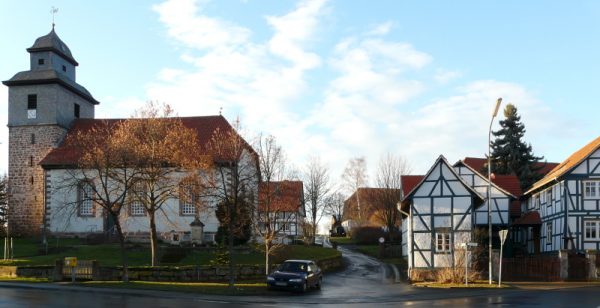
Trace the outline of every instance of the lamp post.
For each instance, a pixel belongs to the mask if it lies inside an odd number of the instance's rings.
[[[491,209],[491,130],[494,118],[497,116],[498,111],[501,104],[502,98],[498,98],[490,123],[488,134],[488,188],[487,192],[488,226],[488,246],[489,250],[488,254],[489,266],[489,284],[492,285],[492,225],[491,218],[492,220]]]

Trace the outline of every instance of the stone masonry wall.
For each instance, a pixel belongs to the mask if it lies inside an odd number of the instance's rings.
[[[66,133],[65,129],[57,125],[32,126],[9,127],[9,138],[8,201],[9,209],[8,213],[9,229],[13,236],[35,235],[40,233],[43,222],[44,200],[44,171],[39,163],[48,153],[52,148],[57,146],[62,140]]]

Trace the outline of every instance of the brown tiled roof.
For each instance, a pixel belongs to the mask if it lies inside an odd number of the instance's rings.
[[[411,191],[421,182],[424,177],[424,175],[403,175],[402,177],[401,175],[401,180],[403,195],[406,195]]]
[[[180,117],[176,119],[182,120],[183,125],[196,131],[197,135],[198,145],[206,155],[207,147],[215,131],[227,132],[235,130],[224,117],[219,115],[219,116]],[[76,165],[82,153],[80,149],[67,145],[64,141],[61,145],[50,152],[39,164],[45,167],[68,166],[72,166]],[[66,140],[71,136],[75,136],[77,133],[89,131],[94,128],[108,126],[111,130],[127,119],[76,119],[73,123],[67,134]],[[251,146],[246,143],[247,147],[252,154],[257,155]]]
[[[578,165],[594,152],[600,148],[600,137],[598,137],[574,153],[559,165],[553,169],[543,178],[534,184],[525,194],[532,192],[558,178],[562,176],[574,168]]]
[[[487,164],[487,158],[481,158],[467,157],[462,161],[466,164],[477,171],[483,174],[487,174],[487,171],[483,169]],[[537,173],[544,175],[549,172],[558,165],[558,163],[550,162],[539,162],[535,164],[535,167],[542,167]]]
[[[264,212],[267,206],[268,196],[270,195],[269,211],[274,212],[298,212],[303,205],[303,181],[286,181],[266,183],[265,182],[259,183],[259,209]]]
[[[518,177],[514,175],[494,175],[492,182],[508,192],[518,198],[523,194]]]
[[[522,216],[514,221],[512,225],[527,226],[532,226],[541,225],[542,223],[540,215],[538,211],[532,211],[527,213],[526,213]]]
[[[375,205],[379,202],[380,198],[387,192],[391,191],[398,195],[398,201],[400,201],[400,189],[373,188],[367,187],[362,187],[357,189],[353,194],[344,201],[344,207],[343,216],[342,220],[352,219],[354,218],[350,216],[357,214],[356,211],[358,209],[356,197],[358,193],[361,205],[361,216],[367,218],[372,217],[375,213],[377,207]]]
[[[514,200],[510,203],[509,208],[509,217],[513,218],[520,217],[521,215],[521,201],[519,200]]]

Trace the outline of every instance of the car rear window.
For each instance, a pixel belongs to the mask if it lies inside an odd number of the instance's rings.
[[[281,271],[292,272],[306,272],[308,266],[304,263],[294,262],[285,262],[280,266],[279,270]]]

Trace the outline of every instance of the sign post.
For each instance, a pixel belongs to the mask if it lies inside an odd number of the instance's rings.
[[[71,273],[72,283],[75,283],[76,272],[75,269],[77,265],[77,257],[65,257],[64,261],[64,265],[70,267],[71,267]]]
[[[470,262],[469,253],[469,247],[476,247],[479,245],[476,243],[462,243],[461,242],[460,247],[464,247],[465,251],[465,285],[469,286],[468,285],[468,266]]]
[[[500,230],[499,233],[500,238],[501,242],[501,246],[499,262],[499,274],[498,287],[502,286],[501,285],[502,269],[503,247],[503,246],[507,237],[508,231],[509,230]]]

